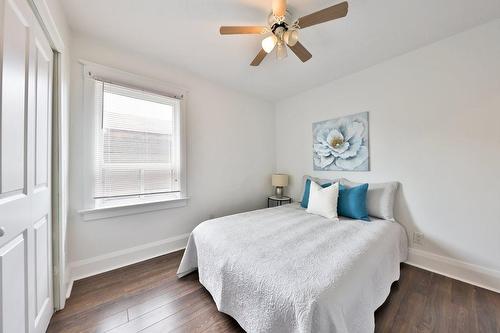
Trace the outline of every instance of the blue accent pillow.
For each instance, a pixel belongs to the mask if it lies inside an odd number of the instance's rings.
[[[338,212],[339,215],[355,219],[361,220],[370,221],[367,210],[366,205],[366,197],[368,188],[368,184],[363,184],[355,187],[349,188],[343,185],[339,185]]]
[[[304,208],[308,208],[309,196],[310,193],[311,179],[307,179],[305,184],[304,191],[301,203],[301,207]],[[324,188],[328,187],[332,185],[332,183],[326,183],[321,185]]]

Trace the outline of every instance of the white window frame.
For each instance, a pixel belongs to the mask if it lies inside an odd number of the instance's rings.
[[[186,206],[188,198],[187,190],[186,145],[186,131],[185,127],[187,90],[159,81],[105,66],[86,61],[80,60],[83,72],[83,101],[84,121],[83,128],[85,140],[85,150],[82,167],[82,174],[84,181],[82,209],[78,212],[82,215],[84,221],[109,218],[109,217],[122,216]],[[179,138],[179,178],[180,194],[174,198],[161,198],[153,201],[133,200],[112,206],[102,206],[99,199],[94,199],[95,181],[95,161],[98,119],[95,110],[95,79],[134,89],[169,97],[178,101],[178,112],[174,112],[178,125],[175,129],[180,132],[173,137]]]

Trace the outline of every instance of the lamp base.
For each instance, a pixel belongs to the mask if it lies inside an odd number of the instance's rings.
[[[281,186],[276,186],[275,191],[275,196],[278,198],[282,198],[283,196],[283,187]]]

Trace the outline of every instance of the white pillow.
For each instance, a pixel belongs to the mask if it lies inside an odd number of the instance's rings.
[[[369,183],[366,199],[366,204],[368,215],[386,220],[395,221],[394,216],[394,208],[395,196],[398,186],[398,182],[390,182],[386,183]],[[361,185],[361,183],[352,182],[346,179],[340,179],[341,184],[349,188]]]
[[[308,176],[310,175],[305,175],[303,176],[302,187],[302,191],[300,192],[301,200],[302,200],[305,189],[305,185],[307,180],[309,179],[312,181],[310,182],[315,182],[321,185],[328,183],[334,184],[335,183],[339,182],[341,178],[327,179],[321,179],[316,177]]]
[[[338,220],[337,209],[337,205],[339,189],[339,184],[337,183],[333,184],[329,187],[323,188],[318,184],[314,182],[311,182],[308,207],[306,211],[309,213],[314,214],[320,215],[330,219]]]

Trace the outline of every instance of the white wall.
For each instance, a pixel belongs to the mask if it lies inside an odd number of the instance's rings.
[[[500,45],[500,21],[497,20],[346,77],[279,102],[276,108],[276,135],[277,171],[292,174],[290,190],[295,199],[300,199],[302,174],[313,174],[324,178],[340,176],[358,181],[377,182],[397,180],[402,184],[396,203],[396,218],[411,232],[418,230],[425,234],[424,246],[413,253],[441,255],[438,259],[464,267],[469,263],[481,266],[476,269],[493,274],[500,274]],[[334,118],[369,110],[371,172],[312,172],[312,122]]]
[[[74,278],[108,269],[114,265],[142,259],[148,256],[158,254],[171,248],[185,245],[187,235],[196,225],[212,216],[218,216],[265,207],[267,194],[271,193],[270,176],[274,169],[274,108],[272,104],[241,94],[160,62],[151,60],[144,56],[104,45],[92,39],[76,35],[72,44],[71,102],[70,199],[70,237],[69,242]],[[88,111],[82,109],[82,67],[77,61],[81,59],[112,67],[180,86],[188,90],[187,109],[187,134],[188,194],[191,198],[186,207],[95,221],[83,221],[77,211],[84,208],[82,161],[86,134],[82,126],[84,113]]]

